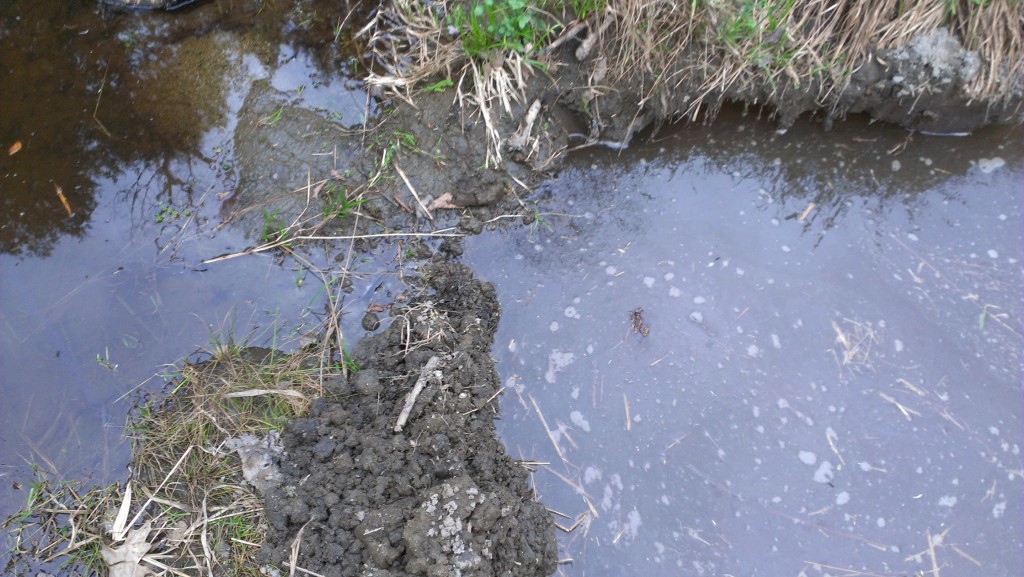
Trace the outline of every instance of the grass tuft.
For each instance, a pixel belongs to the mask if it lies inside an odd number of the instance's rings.
[[[768,86],[773,99],[782,100],[791,90],[810,91],[823,106],[835,106],[856,69],[879,51],[908,45],[914,37],[945,27],[982,61],[979,72],[966,87],[969,97],[992,104],[1009,101],[1021,88],[1024,59],[1024,0],[880,0],[874,3],[851,0],[693,0],[683,3],[636,0],[443,0],[426,4],[409,0],[393,0],[358,34],[365,37],[379,67],[366,81],[411,102],[416,86],[442,78],[453,83],[460,103],[474,110],[486,126],[489,142],[488,165],[500,164],[505,136],[497,133],[497,115],[513,115],[512,104],[524,105],[525,82],[532,68],[550,66],[545,49],[574,37],[580,46],[574,52],[582,67],[592,67],[591,83],[582,94],[598,94],[617,84],[641,88],[641,106],[665,106],[680,89],[699,86],[684,110],[662,110],[662,114],[712,119],[726,93],[749,93],[754,102],[767,95],[752,92],[755,87]]]
[[[312,400],[324,394],[324,378],[359,369],[347,357],[330,367],[322,367],[318,347],[288,355],[267,349],[241,348],[229,343],[214,346],[207,361],[185,364],[163,393],[137,406],[130,418],[126,431],[133,444],[132,479],[127,483],[83,490],[81,483],[41,481],[32,487],[24,510],[2,523],[14,536],[12,557],[17,564],[48,563],[63,557],[65,563],[91,574],[106,574],[108,558],[123,558],[162,575],[224,574],[244,577],[261,575],[256,557],[265,537],[267,525],[260,497],[244,482],[239,457],[225,446],[228,439],[250,434],[261,437],[282,429],[289,420],[305,414]],[[150,545],[135,550],[139,541]]]

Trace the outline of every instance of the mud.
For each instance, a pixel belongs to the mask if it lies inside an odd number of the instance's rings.
[[[704,90],[698,79],[685,79],[665,98],[644,98],[650,86],[604,82],[600,91],[589,88],[602,58],[597,53],[580,62],[574,54],[580,39],[564,43],[551,57],[547,74],[533,74],[512,116],[501,115],[498,130],[504,137],[503,163],[497,166],[487,158],[488,136],[476,110],[461,107],[455,93],[417,93],[414,107],[400,100],[380,100],[381,118],[369,131],[351,132],[322,118],[284,145],[267,143],[287,131],[260,126],[258,116],[240,122],[237,137],[241,159],[247,150],[283,152],[288,162],[268,163],[258,151],[252,164],[260,172],[274,165],[308,167],[317,154],[324,165],[326,141],[333,139],[335,171],[346,170],[364,181],[378,170],[382,151],[392,144],[398,133],[410,135],[416,145],[398,150],[393,162],[405,176],[404,180],[391,170],[364,207],[384,228],[403,229],[460,225],[464,233],[477,234],[485,222],[505,213],[529,214],[522,200],[534,185],[557,172],[566,153],[591,145],[625,149],[637,138],[652,138],[661,126],[684,118],[695,119],[689,107]],[[729,88],[705,96],[712,114],[702,113],[695,120],[713,120],[715,109],[732,101],[776,119],[782,133],[800,116],[812,116],[825,130],[849,114],[865,114],[876,120],[927,133],[967,133],[987,125],[1024,122],[1024,81],[1016,72],[1008,71],[1009,96],[997,104],[972,98],[969,85],[978,75],[983,62],[943,28],[914,38],[899,48],[879,51],[858,67],[844,90],[822,96],[822,86],[812,81],[796,87],[778,79]],[[270,187],[241,187],[237,207],[255,206],[281,190],[281,181],[260,176]],[[533,103],[540,103],[540,113],[525,145],[511,143]],[[290,210],[281,211],[282,218],[297,217],[308,206],[294,203]],[[246,134],[264,134],[258,146],[246,147]],[[449,211],[428,209],[440,198],[440,206],[459,208],[458,218]],[[264,115],[273,109],[263,105],[255,114]],[[683,57],[677,66],[680,71],[690,66]],[[325,135],[329,138],[308,139],[307,134]],[[291,174],[305,178],[305,169]]]
[[[352,353],[362,371],[329,384],[330,396],[318,401],[308,418],[294,421],[282,436],[288,458],[282,465],[283,483],[267,497],[266,508],[271,528],[263,559],[280,567],[287,566],[294,542],[299,542],[298,567],[323,575],[533,576],[553,573],[557,555],[552,520],[525,483],[527,469],[507,456],[493,429],[499,385],[490,349],[500,312],[493,286],[476,280],[468,268],[439,256],[423,272],[426,292],[392,315],[388,328],[363,340]],[[409,404],[407,394],[422,384],[419,394]]]

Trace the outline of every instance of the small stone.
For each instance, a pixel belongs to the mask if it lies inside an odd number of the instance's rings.
[[[380,321],[378,315],[374,312],[367,312],[363,317],[361,323],[362,328],[367,331],[370,332],[376,331],[380,326]]]

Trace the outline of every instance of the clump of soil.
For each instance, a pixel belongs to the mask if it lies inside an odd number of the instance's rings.
[[[437,257],[423,272],[430,292],[395,312],[389,328],[362,341],[352,354],[362,370],[328,385],[333,394],[315,404],[308,418],[294,420],[282,436],[288,457],[282,466],[284,481],[265,501],[270,528],[264,560],[287,567],[295,541],[299,543],[297,567],[330,577],[364,575],[492,576],[546,576],[556,569],[557,553],[552,520],[525,484],[526,470],[506,455],[493,427],[499,382],[489,350],[500,314],[493,286],[475,279],[467,267]],[[422,388],[411,404],[408,395],[418,384]]]

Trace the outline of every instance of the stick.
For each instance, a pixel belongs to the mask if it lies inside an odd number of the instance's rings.
[[[394,432],[400,432],[404,426],[408,418],[418,396],[427,383],[429,378],[440,362],[439,356],[432,356],[421,370],[421,373],[413,389],[407,394],[404,405],[394,428]]]
[[[433,217],[429,209],[424,204],[409,180],[398,164],[397,160],[392,163],[395,170],[405,184],[415,200],[426,216],[429,220],[433,221]]]

